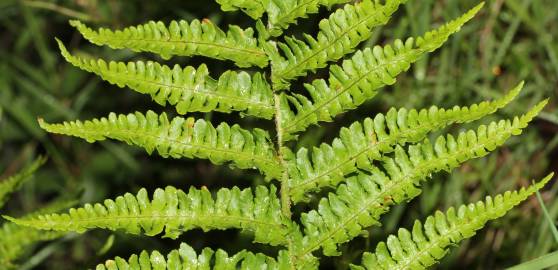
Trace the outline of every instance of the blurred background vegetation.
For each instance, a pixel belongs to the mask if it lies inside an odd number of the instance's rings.
[[[174,113],[172,109],[159,107],[146,96],[113,86],[64,62],[57,49],[54,37],[62,39],[72,51],[112,60],[140,60],[155,59],[168,64],[197,65],[205,61],[214,75],[234,66],[201,58],[174,58],[166,62],[151,54],[133,54],[127,50],[113,50],[88,44],[67,24],[68,19],[78,18],[93,26],[117,28],[153,20],[207,18],[222,26],[232,23],[247,27],[253,22],[243,13],[223,13],[213,1],[68,0],[48,1],[0,0],[0,173],[0,178],[12,174],[40,154],[47,155],[50,161],[8,203],[1,214],[20,215],[32,211],[61,196],[73,196],[83,202],[96,202],[145,187],[149,190],[170,185],[185,189],[191,185],[212,187],[250,186],[263,181],[254,171],[246,172],[213,165],[204,160],[174,160],[148,155],[140,149],[108,141],[92,144],[73,138],[49,135],[38,127],[36,119],[42,117],[49,121],[57,121],[105,116],[110,112],[124,113],[150,109]],[[360,250],[370,247],[400,226],[409,227],[414,219],[424,217],[435,210],[479,200],[486,195],[524,186],[556,169],[557,164],[558,124],[557,101],[558,69],[558,0],[488,0],[482,13],[470,22],[441,49],[418,62],[392,87],[385,88],[376,98],[357,110],[338,117],[338,121],[315,128],[301,136],[298,146],[308,146],[333,139],[339,127],[395,106],[415,107],[465,105],[499,97],[521,80],[526,80],[526,87],[519,98],[494,118],[510,117],[525,112],[527,108],[546,97],[551,99],[544,112],[521,136],[514,138],[504,147],[485,158],[467,163],[452,173],[437,174],[425,188],[421,197],[407,204],[396,207],[383,218],[383,227],[370,230],[370,239],[361,238],[344,247],[343,257],[323,260],[324,268],[344,267],[359,259]],[[501,269],[548,253],[558,248],[535,197],[487,227],[470,240],[453,249],[438,269]],[[126,256],[143,249],[171,250],[178,247],[179,241],[126,235],[96,230],[82,235],[70,235],[59,240],[39,244],[23,256],[21,269],[73,269],[90,268],[110,257]],[[408,2],[386,26],[379,28],[363,46],[388,43],[395,38],[419,35],[461,14],[479,1],[473,0],[423,0]],[[210,232],[193,231],[180,238],[195,247],[214,246],[233,252],[250,246],[249,239],[232,231]],[[267,126],[254,119],[216,113],[197,116],[219,121],[239,122],[246,126]],[[328,14],[326,9],[302,22],[289,33],[296,35],[302,32],[316,33],[318,20]],[[558,215],[557,184],[541,192],[553,221]],[[321,72],[306,79],[325,75]],[[453,133],[465,127],[454,127]]]

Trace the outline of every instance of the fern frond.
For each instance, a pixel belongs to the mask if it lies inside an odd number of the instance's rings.
[[[245,250],[230,256],[226,251],[219,249],[215,251],[209,248],[203,249],[199,255],[193,248],[183,242],[178,250],[173,250],[165,257],[159,251],[154,251],[150,254],[146,251],[141,252],[139,256],[134,254],[127,260],[117,257],[113,260],[109,260],[104,263],[97,266],[95,270],[134,270],[153,269],[157,270],[172,269],[224,269],[228,270],[237,269],[259,269],[280,270],[289,269],[289,263],[285,259],[284,252],[280,252],[279,261],[260,253],[255,254]]]
[[[38,242],[52,240],[63,236],[66,232],[47,232],[20,226],[10,222],[6,222],[0,228],[0,269],[9,269],[16,268],[16,262],[23,254],[28,249],[34,244]],[[21,218],[28,218],[44,214],[57,212],[72,206],[77,202],[74,200],[59,200],[42,208]]]
[[[328,9],[337,4],[343,4],[351,1],[349,0],[270,0],[267,7],[268,19],[267,30],[271,36],[278,36],[282,34],[283,30],[288,28],[290,24],[296,23],[298,18],[307,18],[309,14],[313,14],[318,12],[320,6],[324,6]]]
[[[407,152],[400,146],[396,146],[394,158],[384,158],[382,168],[374,167],[368,174],[360,172],[357,176],[348,178],[346,183],[339,186],[336,191],[320,201],[318,209],[302,214],[301,218],[305,233],[303,248],[299,253],[303,255],[322,247],[324,255],[331,256],[338,255],[337,245],[348,241],[359,235],[364,228],[377,224],[381,215],[389,210],[389,206],[410,200],[419,195],[421,191],[420,186],[422,182],[429,178],[431,174],[443,170],[449,171],[468,160],[485,156],[489,152],[502,145],[510,136],[520,134],[522,130],[542,108],[545,103],[541,103],[526,114],[520,117],[515,117],[513,121],[503,120],[479,126],[476,132],[472,130],[460,133],[456,139],[450,135],[439,137],[433,146],[427,138],[423,143],[409,146]]]
[[[98,203],[94,205],[88,204],[81,208],[69,210],[68,214],[52,214],[23,219],[6,218],[20,225],[47,230],[84,232],[94,228],[101,228],[115,231],[120,229],[133,234],[144,233],[151,236],[156,235],[164,231],[164,237],[176,238],[183,232],[197,228],[208,230],[236,228],[253,233],[256,242],[277,245],[286,243],[288,230],[282,214],[279,200],[275,194],[276,190],[273,185],[269,190],[263,186],[258,186],[254,192],[250,189],[241,190],[236,187],[229,189],[223,188],[219,190],[214,198],[209,190],[205,188],[198,189],[191,187],[188,193],[170,186],[163,189],[157,189],[150,201],[146,189],[141,189],[136,196],[128,193],[113,200],[105,200],[103,204]]]
[[[398,235],[390,235],[385,242],[379,242],[374,253],[364,253],[361,266],[352,265],[352,269],[358,270],[371,269],[399,270],[408,269],[425,269],[435,264],[448,253],[450,247],[465,239],[475,236],[477,230],[481,229],[488,221],[499,218],[540,189],[551,179],[553,174],[550,174],[541,181],[527,188],[512,192],[508,191],[493,198],[489,196],[483,201],[460,206],[457,210],[449,208],[445,214],[440,211],[427,218],[424,224],[416,220],[411,232],[402,228],[398,230]]]
[[[257,19],[261,17],[266,10],[265,6],[268,0],[215,0],[221,7],[222,11],[232,11],[241,10],[252,18]]]
[[[281,107],[285,108],[281,124],[285,139],[292,139],[295,133],[304,130],[309,126],[322,121],[331,122],[336,115],[356,108],[366,101],[374,97],[382,86],[395,84],[395,77],[399,74],[408,70],[412,63],[416,62],[422,55],[435,50],[441,46],[482,8],[482,3],[458,18],[415,39],[411,37],[405,41],[397,40],[392,45],[380,46],[357,51],[350,59],[344,60],[341,66],[335,65],[330,66],[329,78],[328,82],[322,79],[315,80],[310,84],[304,84],[311,98],[300,95],[285,96],[282,100]],[[296,108],[296,112],[291,112],[290,107]]]
[[[273,95],[270,87],[261,73],[256,73],[252,76],[245,72],[226,71],[216,80],[210,77],[207,66],[203,64],[196,69],[190,66],[183,68],[177,65],[171,67],[150,61],[146,62],[141,61],[124,63],[112,61],[108,63],[101,59],[96,60],[78,57],[70,54],[61,42],[57,39],[62,54],[68,62],[81,69],[98,75],[110,83],[122,87],[126,86],[139,93],[148,94],[159,104],[164,106],[167,102],[176,107],[176,111],[180,114],[184,114],[188,112],[206,112],[215,111],[224,112],[239,111],[250,115],[267,119],[271,119],[274,113],[273,100]]]
[[[35,160],[29,165],[24,168],[16,174],[5,179],[0,180],[0,209],[4,205],[8,198],[8,195],[20,188],[23,183],[27,180],[31,178],[31,177],[38,168],[46,162],[46,157],[40,157]]]
[[[386,24],[390,17],[405,0],[388,0],[382,5],[377,1],[366,0],[354,5],[347,4],[343,9],[339,9],[328,18],[320,21],[319,26],[320,30],[316,38],[304,34],[305,41],[290,37],[285,38],[286,43],[277,43],[286,58],[280,55],[278,51],[274,53],[268,49],[268,54],[272,62],[272,77],[273,89],[286,89],[289,85],[289,81],[310,71],[325,67],[327,62],[336,60],[353,51],[358,44],[370,37],[372,28],[376,26]]]
[[[208,20],[194,20],[189,23],[183,20],[171,22],[168,26],[161,22],[151,21],[145,24],[126,28],[122,30],[113,31],[102,27],[97,32],[76,20],[69,21],[71,25],[75,27],[86,39],[97,45],[107,45],[114,49],[128,48],[137,52],[143,51],[156,53],[167,59],[174,55],[185,56],[199,55],[217,59],[234,61],[237,66],[242,67],[256,66],[263,67],[268,66],[268,58],[263,50],[259,48],[252,28],[242,29],[237,26],[231,25],[226,33]]]
[[[292,199],[296,202],[303,200],[306,193],[328,186],[335,186],[340,182],[344,180],[346,175],[356,172],[360,169],[369,170],[374,168],[372,162],[381,158],[382,154],[393,151],[393,146],[397,144],[413,143],[421,140],[430,132],[454,123],[465,123],[479,119],[503,107],[516,97],[522,88],[523,83],[521,83],[500,99],[490,102],[483,102],[467,107],[460,107],[456,106],[451,109],[440,109],[435,106],[423,110],[390,109],[386,115],[378,114],[373,118],[367,118],[362,122],[355,122],[350,127],[341,129],[339,137],[333,140],[331,145],[323,144],[318,148],[314,148],[311,152],[305,148],[299,149],[296,155],[287,155],[287,167],[291,178],[290,187]]]
[[[266,131],[260,129],[246,130],[237,125],[230,126],[224,122],[215,128],[210,122],[199,119],[176,117],[169,121],[165,113],[158,115],[152,111],[148,111],[146,115],[138,112],[125,115],[112,113],[106,118],[88,120],[84,122],[79,121],[65,122],[61,124],[49,124],[39,119],[40,126],[49,132],[74,136],[82,138],[90,142],[99,141],[108,138],[119,140],[146,149],[148,153],[152,153],[155,148],[161,156],[177,158],[185,157],[190,158],[206,158],[215,164],[221,164],[227,161],[232,161],[234,166],[243,169],[256,168],[263,172],[268,179],[281,177],[281,168],[276,158],[273,146]]]

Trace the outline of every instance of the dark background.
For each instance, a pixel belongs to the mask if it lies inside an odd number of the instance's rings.
[[[14,195],[2,213],[17,216],[33,210],[63,195],[73,194],[83,202],[97,202],[145,187],[150,191],[170,184],[183,189],[204,185],[211,188],[239,186],[248,187],[263,181],[256,171],[242,171],[214,165],[204,160],[176,160],[147,155],[143,150],[112,141],[90,144],[76,138],[48,135],[38,127],[36,120],[39,116],[51,122],[106,116],[109,112],[124,113],[150,109],[174,114],[173,108],[163,108],[151,101],[149,97],[111,85],[66,63],[59,54],[54,37],[60,38],[72,51],[112,60],[157,60],[168,64],[197,65],[205,61],[215,77],[234,65],[198,57],[191,58],[177,57],[165,61],[152,54],[136,54],[126,50],[113,50],[88,44],[66,21],[77,17],[90,25],[117,28],[157,20],[208,18],[224,28],[231,23],[246,27],[252,26],[252,20],[242,12],[223,13],[213,1],[121,1],[99,0],[31,1],[0,0],[0,167],[1,177],[12,174],[40,153],[51,159],[22,190]],[[554,39],[558,31],[558,0],[490,0],[481,13],[448,41],[444,47],[419,61],[406,74],[399,76],[395,86],[383,89],[377,97],[360,108],[337,118],[335,122],[312,128],[301,136],[297,146],[309,146],[331,141],[339,127],[393,107],[420,108],[435,105],[441,107],[462,106],[500,97],[521,80],[527,81],[522,94],[509,106],[494,116],[480,122],[521,114],[544,97],[550,97],[550,104],[522,135],[511,139],[506,145],[485,158],[468,162],[453,172],[437,174],[424,188],[422,196],[407,204],[396,207],[382,218],[383,227],[372,229],[370,239],[360,238],[343,247],[343,257],[323,260],[323,268],[346,268],[347,263],[360,261],[360,252],[365,246],[370,248],[400,227],[410,227],[415,219],[421,219],[436,210],[479,200],[485,196],[528,185],[532,179],[539,179],[556,168],[558,117],[556,106],[558,74],[558,45]],[[22,269],[73,269],[90,268],[114,256],[126,257],[143,249],[165,251],[178,248],[181,239],[199,250],[206,246],[223,248],[230,254],[244,248],[272,253],[277,251],[261,245],[251,245],[249,237],[238,235],[235,230],[204,233],[196,230],[186,233],[177,241],[96,230],[81,235],[71,235],[56,241],[39,244],[21,259]],[[438,268],[443,269],[499,269],[546,254],[557,247],[543,218],[537,199],[533,197],[502,218],[493,222],[474,237],[453,249]],[[362,47],[391,42],[395,38],[415,37],[461,14],[479,2],[470,0],[408,1],[387,25],[379,28]],[[244,126],[270,127],[269,123],[232,114],[191,114],[218,122],[240,123]],[[318,21],[329,13],[324,8],[320,13],[300,22],[288,34],[316,33]],[[555,198],[558,185],[549,185],[542,195],[553,219],[558,215],[558,202]],[[304,80],[325,75],[320,71]],[[454,133],[467,126],[451,128]],[[113,236],[115,244],[107,245]],[[293,87],[301,90],[301,83]]]

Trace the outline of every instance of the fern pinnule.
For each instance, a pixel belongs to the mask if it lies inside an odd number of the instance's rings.
[[[81,69],[98,75],[105,80],[120,87],[127,87],[137,92],[150,95],[154,101],[163,106],[167,103],[174,106],[179,114],[185,114],[189,112],[208,112],[215,111],[228,113],[234,111],[239,111],[246,114],[267,119],[271,119],[274,115],[273,96],[271,89],[261,73],[257,72],[251,75],[246,72],[226,71],[217,80],[210,77],[208,68],[204,63],[197,68],[189,66],[183,68],[177,65],[171,67],[150,61],[146,62],[140,61],[124,63],[111,61],[108,63],[102,59],[97,60],[75,56],[70,54],[61,41],[57,39],[61,53],[68,62]]]
[[[284,29],[288,28],[290,24],[296,23],[299,18],[307,18],[309,14],[313,14],[319,11],[320,6],[324,6],[328,9],[335,5],[351,2],[349,0],[270,0],[268,4],[267,13],[268,15],[267,30],[271,36],[275,37],[281,35]]]
[[[36,170],[43,165],[47,161],[46,157],[40,157],[35,160],[29,165],[22,169],[20,172],[5,179],[0,179],[0,209],[5,204],[10,194],[20,188],[25,181],[29,180]]]
[[[330,15],[328,19],[323,19],[319,24],[320,30],[315,38],[309,35],[304,35],[305,41],[292,37],[285,37],[285,43],[277,43],[285,58],[277,53],[268,52],[272,65],[272,79],[273,89],[286,89],[291,84],[288,82],[299,76],[306,75],[308,71],[313,71],[326,66],[328,62],[337,60],[350,53],[363,41],[369,38],[374,27],[386,24],[390,17],[405,0],[388,0],[383,5],[377,1],[365,0],[353,5],[349,4]]]
[[[398,39],[392,45],[378,46],[357,51],[350,59],[344,60],[341,65],[330,65],[328,83],[323,79],[316,79],[310,84],[305,84],[305,88],[311,98],[296,94],[289,95],[284,93],[281,99],[281,107],[285,108],[281,117],[282,121],[281,126],[286,140],[295,138],[295,133],[305,130],[309,126],[322,121],[330,122],[337,115],[357,107],[377,94],[380,87],[396,83],[395,77],[406,70],[424,54],[433,51],[443,45],[451,35],[458,31],[466,23],[482,8],[483,4],[479,4],[460,17],[448,23],[417,38],[409,38],[404,42]],[[289,110],[290,107],[295,107],[296,111]]]
[[[369,170],[374,168],[373,161],[381,158],[383,154],[393,151],[393,146],[397,144],[413,143],[422,140],[429,132],[434,131],[455,123],[464,123],[474,121],[492,113],[505,106],[517,96],[523,87],[522,82],[502,98],[490,102],[486,101],[466,107],[460,107],[456,106],[450,109],[445,109],[434,106],[418,111],[414,109],[409,110],[402,108],[398,110],[394,108],[390,109],[386,115],[378,114],[373,118],[367,118],[361,122],[355,122],[347,128],[342,128],[339,137],[334,139],[331,145],[324,143],[310,151],[305,148],[299,149],[295,155],[291,154],[286,156],[288,172],[291,177],[290,187],[293,201],[297,202],[305,199],[305,194],[327,186],[334,186],[344,180],[346,176],[359,170]]]
[[[164,231],[164,237],[176,238],[184,232],[196,228],[207,230],[237,228],[253,233],[256,242],[277,245],[285,243],[288,229],[281,213],[280,203],[275,193],[276,189],[272,185],[270,189],[263,186],[258,186],[255,191],[248,189],[241,190],[236,187],[229,189],[223,188],[218,191],[214,198],[206,188],[197,189],[192,187],[188,193],[170,186],[163,189],[157,189],[150,201],[146,189],[141,189],[136,196],[128,193],[113,200],[105,200],[103,204],[86,204],[83,208],[72,209],[66,214],[51,214],[35,216],[30,218],[17,219],[6,217],[17,224],[38,229],[62,231],[73,231],[81,233],[94,228],[102,228],[115,231],[120,229],[133,234],[144,233],[151,236],[156,235]]]
[[[352,265],[352,269],[357,270],[374,269],[395,270],[418,269],[425,269],[435,264],[448,253],[448,249],[464,239],[474,236],[477,230],[481,229],[488,221],[502,217],[511,209],[529,197],[551,180],[552,173],[539,182],[518,191],[508,191],[493,197],[487,196],[485,200],[467,205],[462,205],[457,209],[449,208],[445,214],[439,211],[428,217],[424,224],[416,220],[411,232],[403,228],[399,229],[398,234],[389,236],[386,242],[380,242],[376,247],[375,253],[364,252],[361,266]]]
[[[135,270],[152,269],[156,270],[173,269],[257,269],[282,270],[289,270],[289,265],[283,252],[280,253],[279,261],[260,253],[253,253],[243,250],[231,256],[226,251],[219,249],[215,251],[209,248],[205,248],[198,254],[193,248],[183,242],[178,250],[172,250],[166,257],[157,251],[154,251],[150,254],[146,251],[141,252],[140,255],[133,255],[127,260],[117,257],[113,260],[109,260],[104,263],[97,266],[95,270]]]
[[[266,5],[267,0],[215,0],[221,6],[221,10],[226,11],[232,11],[241,10],[252,18],[257,19],[261,17],[265,13],[267,4]]]
[[[368,227],[379,223],[379,219],[382,214],[388,211],[390,206],[412,199],[420,194],[420,185],[434,173],[444,170],[449,171],[468,160],[482,157],[499,146],[503,145],[510,136],[520,134],[522,130],[544,106],[545,102],[541,102],[524,115],[511,120],[502,120],[498,122],[492,122],[488,125],[480,125],[476,131],[472,130],[462,132],[455,138],[451,135],[438,137],[433,145],[427,138],[423,143],[411,145],[405,151],[400,145],[395,148],[394,158],[383,157],[381,169],[373,166],[368,173],[360,172],[355,176],[347,178],[346,183],[340,185],[334,193],[329,193],[328,197],[321,199],[318,209],[302,214],[301,218],[304,228],[305,235],[303,248],[300,253],[305,254],[322,247],[324,255],[333,256],[338,255],[337,245],[348,241],[359,235],[362,230]]]
[[[139,52],[143,51],[156,53],[166,60],[174,55],[181,56],[189,56],[198,55],[223,60],[230,60],[240,67],[258,66],[263,67],[268,66],[268,59],[265,53],[258,45],[252,28],[242,29],[237,26],[231,25],[226,33],[208,20],[195,20],[188,22],[183,20],[171,22],[168,26],[161,22],[151,21],[145,24],[114,31],[104,28],[95,31],[79,21],[75,20],[69,22],[89,41],[97,45],[107,45],[114,49],[127,48]]]
[[[149,111],[144,115],[138,112],[125,115],[112,113],[106,118],[88,120],[83,122],[79,121],[65,122],[61,124],[49,124],[40,119],[39,123],[41,127],[49,132],[74,136],[82,138],[90,142],[100,141],[109,138],[118,140],[144,148],[149,154],[156,150],[162,157],[182,158],[203,158],[208,159],[215,164],[220,164],[231,161],[234,166],[243,169],[257,168],[265,174],[268,179],[280,177],[281,169],[277,161],[273,146],[266,131],[260,129],[246,130],[237,125],[230,126],[226,123],[222,123],[215,127],[210,123],[202,119],[175,117],[170,121],[164,113],[157,115],[154,111]]]

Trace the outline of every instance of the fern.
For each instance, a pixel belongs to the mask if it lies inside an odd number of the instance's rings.
[[[17,266],[16,261],[32,246],[38,242],[50,240],[58,238],[65,234],[58,232],[45,232],[32,228],[19,226],[13,223],[4,223],[0,228],[0,268],[5,269],[15,269]],[[26,181],[31,178],[36,171],[47,161],[46,157],[39,157],[23,169],[18,173],[8,178],[0,183],[0,209],[8,198],[8,195],[16,190]],[[46,206],[41,209],[26,215],[22,218],[28,218],[48,213],[59,211],[75,204],[77,201],[69,200],[59,200]]]
[[[362,122],[356,122],[347,128],[342,128],[339,137],[334,139],[331,145],[323,144],[318,148],[314,148],[310,156],[308,149],[304,148],[299,149],[296,155],[291,154],[286,157],[291,182],[289,184],[294,202],[302,201],[305,193],[327,186],[335,186],[347,175],[361,169],[367,170],[376,168],[372,162],[381,158],[383,154],[393,151],[393,145],[417,142],[421,140],[431,131],[436,130],[453,123],[464,123],[479,119],[505,106],[517,95],[522,88],[522,83],[501,99],[491,102],[485,102],[467,107],[455,107],[451,109],[440,109],[435,106],[423,110],[390,109],[386,115],[378,114],[373,118],[367,118]],[[537,112],[543,107],[537,106]]]
[[[277,163],[272,145],[266,132],[260,129],[249,131],[241,128],[237,125],[230,126],[224,122],[216,128],[210,123],[200,119],[176,117],[169,121],[165,113],[158,115],[152,111],[148,111],[146,115],[137,112],[133,114],[123,115],[109,114],[108,118],[95,119],[83,122],[77,121],[60,124],[49,124],[39,120],[41,127],[50,132],[79,137],[91,142],[112,138],[143,147],[151,154],[155,148],[161,156],[175,158],[186,157],[206,158],[217,165],[227,161],[232,161],[234,165],[240,168],[258,168],[270,178],[280,176],[281,169]]]
[[[251,189],[241,190],[237,188],[229,189],[220,189],[214,200],[209,190],[191,188],[187,194],[172,187],[158,189],[154,192],[153,199],[149,200],[146,189],[141,189],[136,196],[128,193],[113,200],[105,200],[104,204],[86,205],[82,208],[70,209],[69,214],[57,214],[41,215],[31,218],[17,220],[7,217],[18,224],[43,229],[63,231],[74,231],[82,233],[91,228],[102,228],[112,230],[122,229],[129,233],[138,234],[143,231],[147,235],[153,236],[165,231],[165,237],[176,238],[183,232],[196,228],[200,228],[204,230],[238,228],[253,232],[256,242],[278,245],[285,243],[288,231],[285,225],[286,221],[282,220],[279,200],[275,196],[275,189],[273,185],[270,190],[264,187],[258,187],[254,195]]]
[[[254,19],[258,19],[263,15],[266,10],[266,5],[264,0],[216,0],[217,3],[220,4],[222,11],[232,11],[241,10],[247,14]]]
[[[267,58],[263,50],[257,46],[257,40],[253,37],[254,31],[250,28],[244,30],[237,26],[230,26],[226,33],[208,20],[195,20],[189,23],[185,21],[172,21],[168,26],[160,22],[152,21],[146,24],[128,28],[118,31],[113,31],[103,28],[96,31],[76,20],[70,22],[85,38],[98,45],[106,45],[115,49],[128,48],[135,51],[144,51],[156,53],[166,59],[174,55],[183,56],[199,55],[218,59],[234,61],[239,67],[247,67],[255,65],[261,67],[267,66]]]
[[[25,181],[29,180],[36,170],[46,162],[46,157],[39,157],[33,162],[18,173],[0,181],[0,207],[1,209],[8,199],[8,196],[13,192],[20,188]]]
[[[312,71],[326,66],[327,62],[336,60],[353,51],[356,46],[361,42],[369,38],[375,26],[386,24],[390,17],[405,0],[387,0],[385,4],[381,5],[378,1],[365,0],[355,5],[348,5],[332,14],[329,18],[319,22],[320,30],[316,38],[308,35],[304,35],[306,42],[292,37],[285,37],[285,43],[277,43],[286,57],[282,57],[278,52],[269,54],[272,62],[272,78],[274,89],[286,89],[289,85],[289,81],[299,76],[306,75],[308,70]]]
[[[63,214],[48,214],[19,218],[5,217],[18,225],[57,232],[73,231],[81,233],[98,228],[137,234],[175,238],[192,229],[212,230],[237,229],[252,235],[255,242],[275,246],[277,257],[245,251],[230,256],[223,250],[203,249],[199,255],[186,243],[164,257],[159,251],[143,252],[126,260],[118,257],[101,265],[96,269],[319,269],[318,251],[327,256],[340,256],[339,246],[350,241],[372,226],[380,225],[380,217],[394,205],[411,200],[421,194],[421,185],[437,172],[450,171],[469,160],[482,157],[504,144],[510,136],[519,135],[544,107],[548,100],[540,102],[523,115],[509,120],[500,120],[454,135],[446,134],[431,142],[429,135],[453,124],[467,123],[482,119],[504,107],[519,95],[523,82],[498,99],[465,107],[416,109],[394,108],[345,127],[331,143],[293,151],[289,142],[310,126],[334,119],[337,115],[356,108],[375,96],[381,87],[396,83],[396,77],[424,55],[437,49],[480,11],[482,3],[450,22],[417,38],[397,39],[392,44],[357,50],[360,43],[369,38],[374,28],[387,22],[405,0],[366,0],[353,2],[346,0],[216,0],[224,11],[241,10],[256,20],[257,39],[253,30],[230,26],[226,33],[208,21],[153,22],[117,31],[102,29],[95,31],[76,21],[70,22],[88,39],[95,44],[157,53],[165,58],[175,55],[190,56],[197,55],[235,62],[238,67],[268,67],[267,71],[228,70],[218,77],[211,77],[209,68],[203,64],[197,67],[168,66],[151,61],[116,62],[73,55],[58,41],[63,57],[74,66],[97,75],[112,84],[150,95],[158,104],[174,106],[179,115],[194,112],[236,112],[256,118],[273,119],[275,123],[274,135],[258,128],[247,130],[236,124],[222,123],[216,126],[208,121],[180,116],[169,119],[165,113],[110,114],[105,118],[49,124],[40,119],[40,126],[50,132],[79,137],[91,142],[107,139],[115,139],[144,148],[149,154],[156,150],[163,157],[208,159],[215,164],[228,164],[241,169],[258,169],[270,183],[260,184],[253,188],[222,188],[213,193],[204,187],[186,192],[170,187],[155,190],[151,199],[145,189],[96,204],[87,204]],[[471,236],[489,220],[499,217],[549,181],[550,176],[535,186],[466,207],[448,211],[447,217],[439,213],[427,220],[424,229],[418,224],[411,234],[404,230],[379,245],[376,254],[365,253],[362,266],[351,266],[358,269],[420,269],[430,266],[444,255],[449,245]],[[320,23],[317,37],[303,34],[304,40],[294,37],[277,38],[291,25],[324,7],[335,8],[337,4],[345,4]],[[338,64],[329,65],[329,79],[316,78],[305,85],[306,94],[290,88],[293,80],[342,59]],[[292,205],[318,199],[317,208]]]
[[[209,248],[203,249],[201,253],[197,254],[193,248],[182,242],[180,249],[171,251],[166,258],[156,250],[150,254],[144,250],[140,255],[132,255],[127,261],[119,257],[113,260],[109,260],[103,264],[97,266],[96,270],[114,270],[125,269],[130,270],[153,269],[271,269],[288,269],[288,262],[283,259],[278,262],[274,259],[262,254],[255,254],[244,250],[231,256],[228,255],[226,251],[220,249],[215,251]]]
[[[305,247],[300,253],[304,254],[315,250],[321,246],[325,255],[331,256],[339,255],[336,249],[336,245],[346,242],[359,235],[362,230],[370,226],[379,224],[379,216],[388,211],[391,205],[412,199],[420,194],[419,185],[433,173],[443,170],[449,171],[468,160],[485,156],[488,152],[503,144],[512,135],[518,135],[527,124],[542,107],[543,102],[525,115],[512,121],[491,122],[488,126],[483,125],[479,126],[476,132],[472,130],[460,133],[456,138],[450,135],[439,137],[433,145],[427,139],[422,143],[409,146],[407,152],[399,145],[395,150],[394,158],[383,159],[383,167],[372,167],[369,174],[361,172],[356,176],[347,179],[347,183],[339,186],[336,191],[320,201],[318,209],[302,214],[301,220],[305,228]]]
[[[364,253],[362,266],[351,266],[354,270],[375,269],[387,269],[391,270],[402,269],[425,269],[434,264],[448,252],[448,248],[464,239],[474,236],[476,231],[482,228],[488,221],[499,218],[515,206],[525,200],[551,180],[553,173],[526,189],[512,192],[508,191],[493,198],[489,196],[483,201],[461,206],[456,210],[452,207],[444,214],[438,210],[433,216],[429,216],[424,224],[416,220],[411,233],[404,228],[399,229],[397,236],[391,234],[385,242],[381,242],[377,245],[375,253]]]
[[[96,60],[77,57],[70,54],[64,46],[61,41],[57,40],[62,54],[68,62],[84,70],[98,75],[105,80],[120,87],[128,87],[140,93],[149,94],[155,102],[164,106],[167,102],[175,107],[178,114],[185,114],[189,112],[206,112],[215,111],[224,112],[239,111],[250,115],[268,119],[272,118],[274,113],[272,91],[261,73],[256,73],[252,76],[245,72],[227,71],[216,80],[210,77],[208,68],[203,64],[197,68],[189,67],[182,68],[177,65],[171,67],[150,61],[146,62],[139,61],[126,63],[122,62],[112,62],[107,63],[101,59]]]
[[[377,46],[358,51],[349,59],[342,62],[341,66],[335,65],[330,65],[329,82],[322,79],[315,80],[310,84],[304,85],[312,100],[310,100],[303,95],[298,94],[290,95],[283,94],[281,98],[282,116],[281,127],[284,131],[286,140],[294,138],[294,133],[305,130],[310,125],[323,121],[331,121],[335,116],[348,110],[354,109],[377,94],[377,89],[382,86],[395,84],[395,77],[402,72],[408,70],[411,64],[419,59],[425,53],[434,51],[446,41],[450,35],[456,32],[480,10],[482,4],[477,6],[459,18],[446,24],[435,30],[428,32],[423,36],[416,39],[410,38],[405,41],[396,40],[392,46],[388,45],[384,47]],[[291,112],[290,107],[296,107],[296,112]]]

